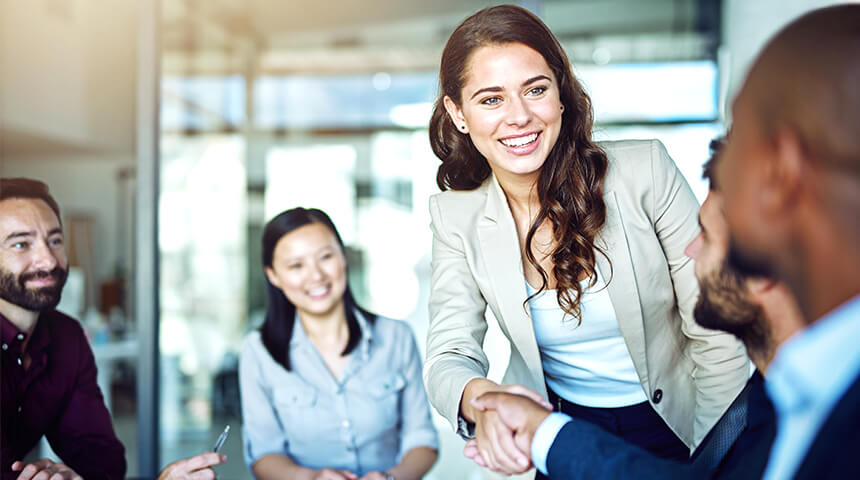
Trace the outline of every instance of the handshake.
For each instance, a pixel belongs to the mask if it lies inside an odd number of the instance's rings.
[[[524,473],[532,468],[532,441],[538,428],[552,411],[552,405],[536,392],[519,385],[493,385],[493,389],[472,398],[467,409],[475,424],[475,437],[466,443],[463,453],[477,464],[498,473],[508,475]]]

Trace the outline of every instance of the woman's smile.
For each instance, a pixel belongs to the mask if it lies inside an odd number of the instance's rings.
[[[507,151],[515,155],[527,155],[535,151],[539,145],[539,141],[541,132],[534,132],[530,133],[511,136],[500,139],[499,142],[506,147]]]

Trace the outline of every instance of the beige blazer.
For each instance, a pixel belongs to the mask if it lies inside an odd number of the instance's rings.
[[[608,289],[619,325],[643,388],[654,408],[683,442],[694,450],[744,386],[751,370],[742,344],[730,335],[704,329],[695,323],[692,312],[699,292],[692,261],[683,253],[687,244],[698,232],[697,215],[698,205],[693,194],[659,140],[607,142],[601,144],[610,159],[604,186],[607,221],[597,239],[612,262],[597,254],[597,267],[603,278],[611,279]],[[493,175],[472,191],[445,191],[430,198],[433,236],[430,317],[424,375],[431,403],[463,435],[467,434],[461,423],[458,429],[459,404],[465,385],[473,378],[486,376],[489,363],[481,347],[487,327],[485,312],[488,305],[511,345],[510,362],[502,382],[524,385],[546,396],[541,359],[526,299],[527,292],[515,224],[502,189]]]

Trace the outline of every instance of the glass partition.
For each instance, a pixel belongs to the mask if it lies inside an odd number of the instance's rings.
[[[351,285],[359,303],[372,311],[409,322],[423,352],[428,322],[431,235],[427,198],[438,191],[435,180],[438,163],[429,146],[427,125],[438,88],[435,70],[383,69],[338,72],[335,65],[323,71],[280,73],[258,71],[250,57],[251,68],[241,73],[167,73],[162,89],[162,158],[160,212],[161,286],[161,414],[160,437],[162,463],[207,450],[227,423],[232,431],[224,449],[231,461],[217,470],[222,478],[252,478],[243,461],[238,388],[237,361],[243,337],[262,323],[266,305],[260,238],[264,224],[280,211],[297,206],[321,208],[331,216],[346,243]],[[710,61],[575,66],[594,99],[598,125],[595,134],[598,139],[661,138],[700,198],[706,189],[699,179],[709,140],[721,132],[716,119],[716,66]],[[480,478],[486,474],[461,455],[462,444],[441,416],[434,417],[442,444],[440,460],[426,478]],[[493,320],[485,344],[491,363],[490,377],[500,380],[511,350]]]

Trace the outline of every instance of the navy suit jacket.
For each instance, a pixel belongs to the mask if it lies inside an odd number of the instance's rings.
[[[822,426],[794,478],[798,479],[813,479],[832,478],[837,479],[860,478],[860,375],[840,400]]]
[[[550,449],[547,459],[549,478],[556,479],[600,478],[605,479],[625,479],[634,478],[646,480],[721,478],[730,479],[758,479],[762,476],[776,431],[776,421],[773,407],[764,390],[763,378],[757,371],[748,382],[746,425],[720,462],[716,466],[702,462],[682,463],[659,458],[590,423],[574,419],[566,424],[560,431]],[[702,445],[709,444],[707,437]]]

